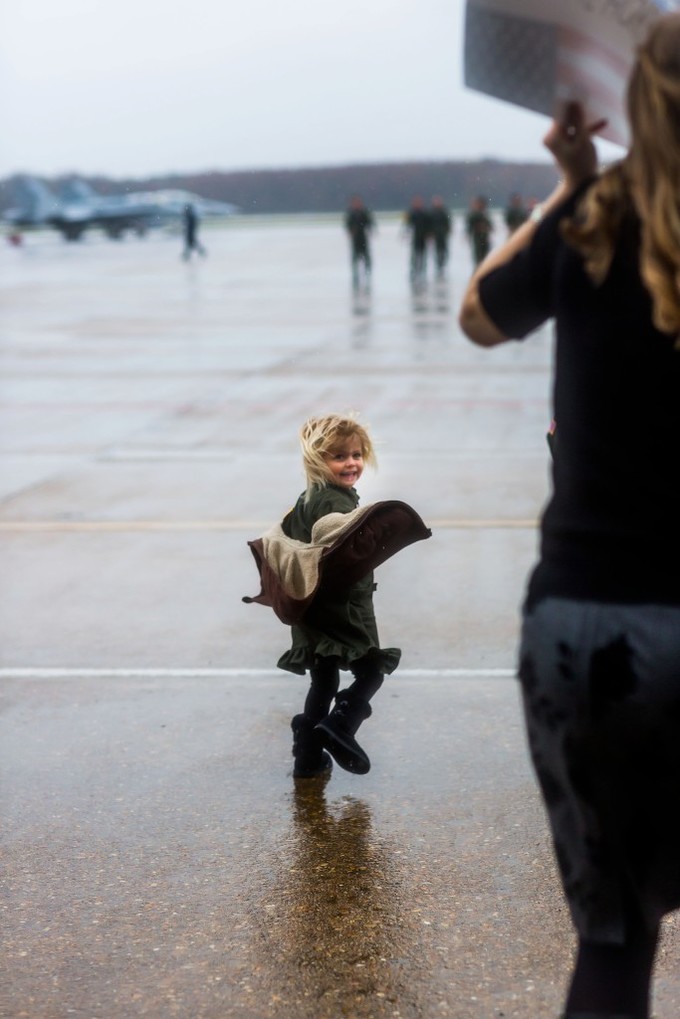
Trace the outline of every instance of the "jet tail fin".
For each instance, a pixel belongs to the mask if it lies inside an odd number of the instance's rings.
[[[98,197],[90,185],[85,181],[79,178],[72,177],[64,186],[60,191],[60,199],[67,204],[75,204],[90,203]]]
[[[19,211],[22,217],[26,222],[39,224],[44,222],[57,210],[57,202],[55,197],[46,185],[36,178],[28,176],[20,176],[17,181],[15,187]]]

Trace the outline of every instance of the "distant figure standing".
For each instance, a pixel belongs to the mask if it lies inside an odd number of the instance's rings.
[[[191,203],[184,206],[183,216],[184,238],[184,247],[183,256],[184,260],[189,260],[193,251],[195,251],[202,256],[206,256],[206,251],[197,238],[198,222],[199,222],[195,207]]]
[[[449,239],[452,228],[452,222],[450,213],[440,196],[435,196],[432,200],[430,215],[431,234],[435,250],[435,261],[438,277],[442,278],[449,256]]]
[[[427,242],[431,232],[431,218],[429,213],[425,208],[423,200],[419,195],[412,199],[411,205],[405,215],[405,225],[410,234],[411,240],[410,277],[412,282],[417,282],[425,276],[426,268],[426,250]]]
[[[472,201],[470,210],[467,216],[466,227],[471,246],[473,259],[476,267],[483,260],[490,251],[493,226],[488,213],[488,199],[483,196],[478,196]]]
[[[355,195],[351,197],[345,217],[345,226],[350,238],[352,277],[353,287],[358,288],[360,281],[360,265],[363,264],[364,280],[367,286],[369,285],[372,267],[369,238],[370,233],[374,228],[374,218],[359,196]]]
[[[511,193],[505,212],[505,223],[509,234],[511,234],[529,218],[529,210],[524,205],[520,194],[516,193]]]

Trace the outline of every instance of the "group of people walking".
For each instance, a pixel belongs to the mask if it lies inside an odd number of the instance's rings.
[[[434,196],[429,209],[421,197],[414,198],[404,217],[404,228],[410,237],[410,278],[414,283],[420,280],[425,276],[428,247],[433,246],[437,277],[442,278],[448,260],[449,252],[449,238],[452,228],[452,216],[441,196]],[[345,217],[345,226],[349,236],[353,287],[369,286],[372,267],[370,235],[375,228],[375,219],[372,213],[368,210],[359,196],[355,195],[351,198]]]
[[[409,276],[414,286],[423,282],[427,275],[428,251],[433,254],[436,279],[443,280],[449,257],[449,246],[453,228],[453,215],[441,196],[433,196],[429,207],[420,195],[414,197],[403,217],[403,234],[410,239]],[[353,287],[370,286],[372,266],[370,233],[376,228],[374,215],[365,205],[360,196],[354,195],[350,200],[345,217],[345,227],[349,236]],[[469,244],[473,264],[477,267],[490,251],[494,225],[490,214],[488,198],[480,195],[473,199],[464,221],[465,231]],[[530,215],[530,206],[524,204],[520,194],[512,193],[503,217],[509,234],[513,233]]]
[[[452,219],[451,214],[440,196],[434,196],[428,209],[420,196],[415,196],[405,216],[405,226],[410,236],[411,257],[410,262],[410,279],[415,283],[423,279],[426,273],[426,263],[428,247],[432,246],[437,277],[442,279],[449,255],[449,238],[452,231]]]
[[[470,244],[474,265],[478,266],[490,252],[494,227],[489,208],[489,201],[486,196],[478,195],[472,201],[466,219],[466,230]],[[532,198],[526,205],[519,193],[513,192],[504,211],[503,218],[507,231],[507,235],[511,235],[529,218],[536,203]]]

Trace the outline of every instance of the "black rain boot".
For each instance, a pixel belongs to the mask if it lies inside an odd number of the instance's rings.
[[[329,755],[323,748],[323,743],[313,721],[303,714],[298,714],[291,720],[291,727],[293,734],[293,745],[292,752],[294,759],[293,776],[297,778],[309,778],[329,774],[332,768],[332,761]]]
[[[329,751],[339,766],[346,770],[356,774],[366,774],[370,769],[370,761],[366,753],[354,738],[355,734],[362,722],[373,713],[368,701],[358,697],[348,698],[341,693],[336,700],[335,706],[328,716],[316,726],[316,731],[320,734],[323,746]]]

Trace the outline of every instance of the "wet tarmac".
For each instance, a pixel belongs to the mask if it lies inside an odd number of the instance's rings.
[[[375,241],[372,291],[351,291],[346,240],[336,220],[248,219],[202,233],[209,257],[186,265],[179,238],[162,235],[116,244],[93,237],[80,246],[36,234],[20,249],[0,249],[2,320],[0,531],[4,583],[0,592],[3,948],[0,970],[0,1017],[11,1019],[155,1017],[261,1019],[557,1017],[573,943],[539,800],[529,768],[513,674],[518,607],[536,546],[536,520],[548,486],[550,333],[490,353],[474,348],[457,333],[454,313],[471,264],[458,221],[448,279],[412,290],[407,279],[408,249],[395,220],[382,220]],[[328,783],[292,782],[289,719],[300,708],[305,681],[273,669],[288,636],[271,612],[239,600],[259,587],[246,541],[280,518],[304,486],[295,433],[312,412],[359,410],[378,442],[379,472],[360,481],[362,502],[394,497],[412,503],[433,530],[432,539],[409,548],[378,570],[377,613],[384,645],[403,648],[402,667],[387,681],[361,734],[374,766],[364,778],[335,769]],[[675,916],[665,926],[656,982],[655,1015],[669,1019],[680,1011],[680,948]]]

